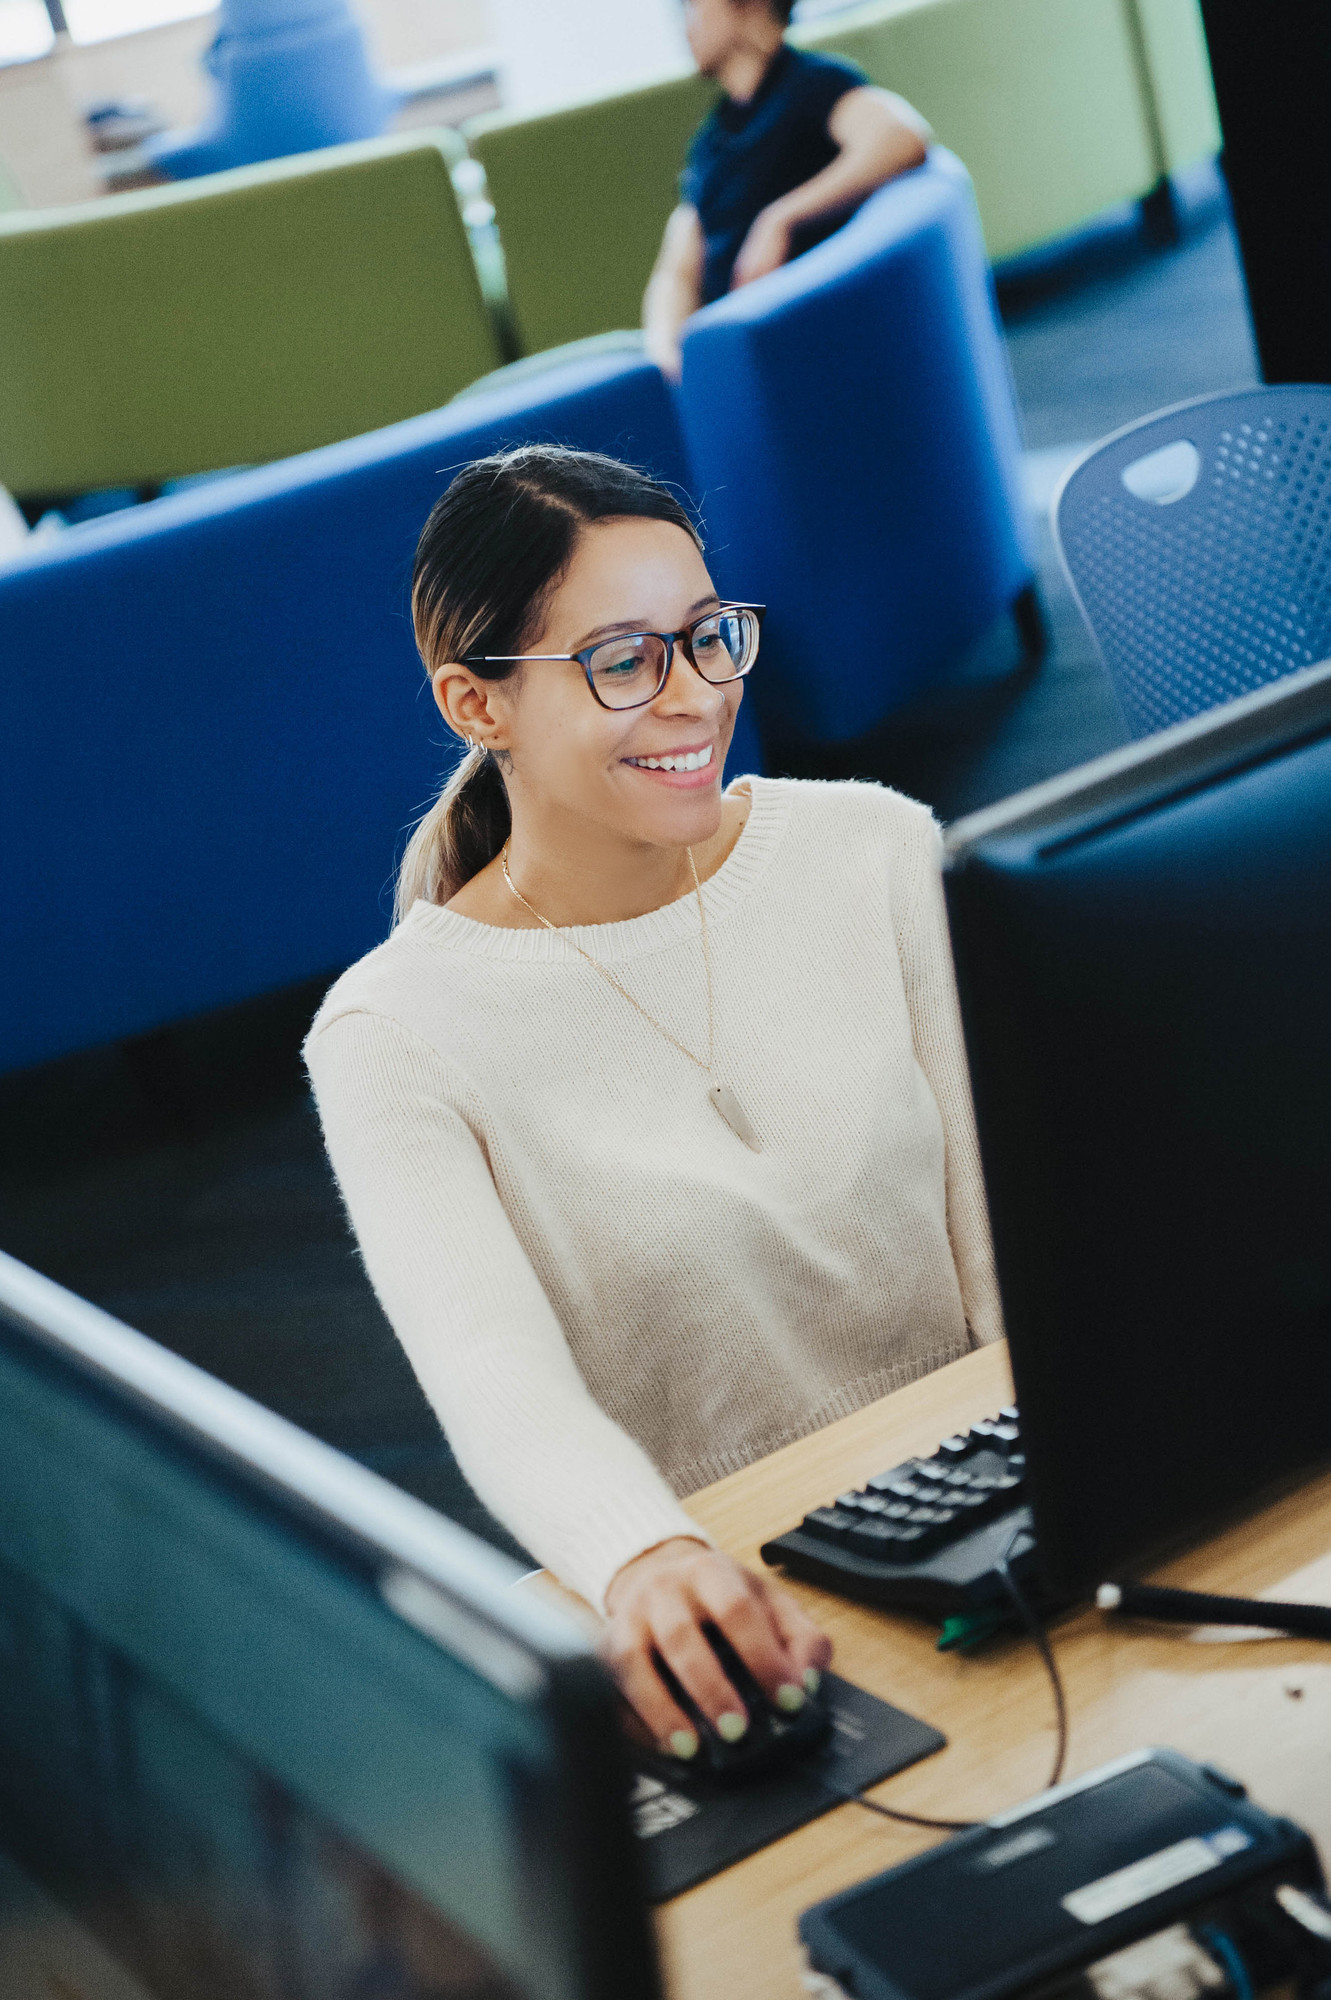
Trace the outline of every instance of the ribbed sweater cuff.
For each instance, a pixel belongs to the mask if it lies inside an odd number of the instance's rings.
[[[618,1571],[638,1554],[676,1537],[690,1537],[712,1548],[712,1540],[679,1505],[664,1504],[646,1495],[640,1497],[618,1494],[595,1513],[584,1518],[564,1550],[547,1556],[547,1566],[564,1584],[586,1600],[599,1614],[605,1614],[605,1594]]]

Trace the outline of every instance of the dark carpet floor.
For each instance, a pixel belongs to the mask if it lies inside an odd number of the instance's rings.
[[[464,1484],[369,1289],[342,1218],[299,1069],[298,1047],[322,983],[123,1046],[0,1080],[0,1245],[503,1545],[507,1540]],[[1024,260],[1001,273],[1000,298],[1026,435],[1031,502],[1044,511],[1058,474],[1080,446],[1129,420],[1194,394],[1255,382],[1256,368],[1233,239],[1219,182],[1208,170],[1183,188],[1183,241],[1171,250],[1151,249],[1132,215],[1113,215],[1070,247]],[[996,631],[938,687],[858,752],[851,767],[900,785],[949,819],[1114,747],[1125,735],[1112,695],[1059,571],[1046,525],[1039,528],[1039,572],[1053,646],[1038,671],[1017,672],[1015,635]]]

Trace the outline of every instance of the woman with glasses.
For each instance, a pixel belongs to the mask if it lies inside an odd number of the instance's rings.
[[[468,1479],[536,1558],[607,1614],[606,1654],[643,1726],[678,1757],[697,1754],[697,1734],[653,1664],[658,1655],[725,1740],[742,1738],[748,1718],[703,1629],[719,1626],[775,1702],[797,1710],[831,1650],[789,1595],[709,1547],[679,1498],[999,1335],[1000,1318],[941,895],[939,833],[926,809],[876,786],[720,778],[745,682],[759,658],[762,606],[718,599],[692,520],[670,492],[635,470],[593,455],[533,446],[469,465],[435,506],[419,542],[412,590],[416,637],[440,713],[468,749],[403,857],[393,934],[332,987],[306,1049],[331,1158],[373,1282]]]

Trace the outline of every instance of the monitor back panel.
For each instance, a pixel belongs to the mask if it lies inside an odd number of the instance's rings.
[[[1091,788],[1024,828],[1018,820],[955,845],[946,883],[997,1255],[1047,1581],[1070,1596],[1122,1572],[1331,1454],[1331,697],[1321,724],[1272,747],[1270,721],[1220,769],[1202,730],[1194,754],[1140,755],[1118,786]]]

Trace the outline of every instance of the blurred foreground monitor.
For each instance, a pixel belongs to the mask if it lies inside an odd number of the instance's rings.
[[[521,1572],[452,1523],[8,1257],[0,1256],[0,1992],[5,2000],[558,2000],[651,2000],[659,1991],[627,1812],[627,1782],[610,1682],[575,1630],[512,1587]]]

